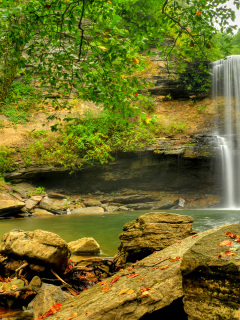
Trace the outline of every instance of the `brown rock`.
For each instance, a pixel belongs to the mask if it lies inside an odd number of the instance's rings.
[[[76,312],[78,316],[77,319],[102,320],[110,320],[114,319],[129,320],[137,320],[144,316],[171,304],[175,300],[183,296],[182,279],[180,268],[181,261],[183,254],[205,235],[212,233],[216,230],[212,229],[199,234],[198,237],[189,237],[165,249],[149,256],[135,264],[130,268],[126,269],[107,279],[107,282],[102,285],[97,284],[65,303],[57,314],[58,320],[65,320],[71,317]],[[53,320],[57,315],[52,315],[47,320]],[[145,295],[144,297],[140,289],[145,289]]]
[[[51,193],[48,193],[48,197],[51,198],[60,199],[64,199],[67,197],[65,195],[53,192],[49,192]]]
[[[91,207],[98,206],[98,208],[101,204],[101,201],[100,201],[96,199],[85,199],[84,202],[83,202],[86,207]]]
[[[181,268],[183,276],[184,301],[184,308],[189,320],[208,320],[213,319],[236,320],[240,320],[240,290],[239,286],[240,256],[240,246],[229,237],[225,235],[228,230],[239,237],[240,233],[240,224],[236,224],[223,227],[200,239],[185,253],[181,264]],[[226,240],[230,240],[232,245],[222,247],[218,244]],[[223,258],[217,256],[223,253]],[[224,256],[227,250],[229,255]]]
[[[134,262],[141,259],[155,251],[162,249],[193,234],[192,228],[192,224],[194,220],[192,217],[175,214],[171,214],[163,212],[158,212],[154,213],[150,213],[140,216],[135,220],[124,225],[123,232],[119,236],[121,242],[118,253],[113,259],[119,264],[124,264],[127,262]]]
[[[41,230],[36,230],[32,232],[27,232],[20,230],[13,230],[2,236],[0,248],[0,253],[9,255],[10,256],[17,256],[21,258],[32,259],[39,261],[45,264],[51,265],[53,268],[63,270],[67,265],[70,254],[67,243],[63,240],[56,234],[49,232]]]
[[[100,248],[99,244],[92,238],[90,237],[86,237],[75,241],[69,242],[68,245],[71,253],[82,254],[86,253],[93,254],[98,253],[100,252]]]

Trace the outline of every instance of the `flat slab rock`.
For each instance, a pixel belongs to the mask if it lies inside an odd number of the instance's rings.
[[[50,320],[56,319],[61,320],[65,320],[77,314],[76,319],[109,320],[135,320],[139,319],[144,315],[169,305],[173,301],[183,296],[182,278],[180,266],[183,255],[198,241],[206,235],[210,234],[223,227],[213,229],[203,232],[197,235],[191,236],[149,256],[126,269],[83,292],[80,295],[73,298],[68,302],[64,303],[62,309],[56,314],[47,318]]]
[[[4,216],[6,214],[18,212],[25,206],[25,203],[23,201],[19,201],[19,200],[11,196],[10,194],[0,193],[0,216]]]
[[[224,227],[204,237],[196,243],[191,248],[183,257],[181,268],[183,276],[184,292],[184,308],[189,320],[208,320],[213,319],[236,320],[240,319],[240,244],[230,237],[225,232],[229,232],[236,236],[240,236],[240,224],[235,224]],[[220,245],[227,244],[227,246],[220,246]]]

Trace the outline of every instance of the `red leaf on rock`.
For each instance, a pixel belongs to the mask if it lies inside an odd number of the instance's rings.
[[[191,237],[194,238],[198,236],[198,234],[193,236]]]
[[[119,280],[120,276],[119,274],[118,276],[111,281],[110,284],[112,284]]]
[[[158,268],[161,270],[167,269],[169,266],[170,265],[165,265],[165,266]]]

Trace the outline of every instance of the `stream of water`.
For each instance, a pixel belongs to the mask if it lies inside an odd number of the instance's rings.
[[[101,250],[101,256],[110,257],[114,256],[117,252],[117,249],[120,242],[118,236],[122,231],[124,224],[133,220],[139,216],[150,211],[139,211],[137,212],[126,212],[117,214],[87,215],[76,216],[66,215],[55,217],[36,217],[17,219],[12,219],[0,220],[0,239],[3,234],[12,230],[13,229],[18,229],[28,231],[32,231],[37,229],[41,229],[55,233],[68,242],[76,240],[83,237],[92,237],[100,244]],[[231,214],[229,214],[229,210],[163,210],[166,212],[192,216],[195,220],[193,227],[194,231],[200,232],[227,223],[238,223],[240,219],[240,210],[231,210]],[[76,256],[73,260],[77,260]]]

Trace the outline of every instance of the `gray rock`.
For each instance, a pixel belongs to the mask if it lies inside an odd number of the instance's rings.
[[[41,201],[39,205],[39,207],[46,210],[51,212],[55,214],[62,214],[65,212],[66,208],[65,206],[68,204],[67,199],[60,199],[62,200],[55,199],[51,199],[47,197],[44,197]]]
[[[64,294],[64,292],[59,287],[49,284],[47,284],[43,283],[40,290],[39,291],[38,295],[29,303],[28,308],[29,310],[33,310],[34,318],[34,320],[35,320],[40,316],[41,316],[45,315],[48,310],[52,308],[51,307],[57,303],[63,303],[68,300],[68,296]]]

